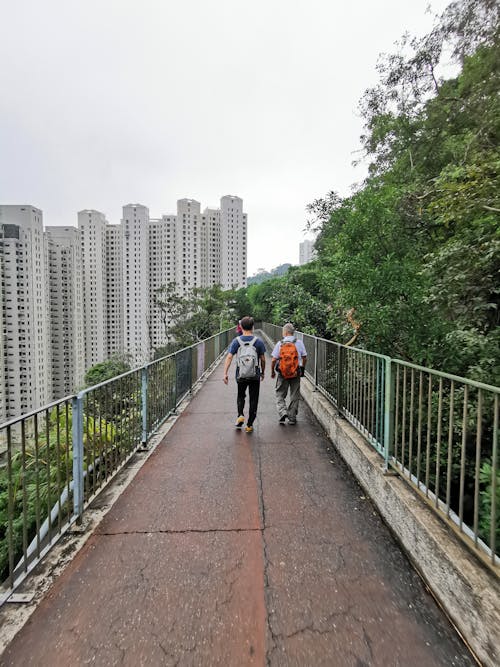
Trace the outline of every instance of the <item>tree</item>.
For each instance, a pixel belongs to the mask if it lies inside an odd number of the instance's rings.
[[[405,157],[410,173],[416,166],[425,164],[424,155],[419,159],[414,153],[418,143],[421,117],[429,100],[441,95],[441,100],[449,104],[451,110],[460,109],[461,98],[448,89],[438,73],[445,55],[450,53],[455,62],[462,67],[466,59],[483,47],[498,52],[500,8],[496,0],[456,0],[447,7],[429,34],[419,39],[405,35],[399,44],[399,51],[395,54],[384,54],[376,65],[381,78],[379,84],[365,92],[360,104],[360,110],[365,122],[365,131],[362,140],[366,154],[371,160],[370,173],[382,173],[391,168],[396,157]],[[432,132],[438,140],[446,133],[447,123],[433,126]],[[434,145],[426,140],[427,148],[432,151]],[[477,83],[483,88],[487,83],[478,79]]]
[[[131,370],[130,363],[130,355],[122,354],[115,354],[108,359],[95,365],[88,370],[85,375],[85,381],[86,387],[94,386],[112,378],[127,372]]]
[[[332,190],[308,206],[308,226],[318,232],[316,262],[290,271],[284,278],[269,280],[247,290],[256,313],[277,324],[290,319],[301,330],[345,342],[353,335],[345,314],[355,307],[357,321],[362,323],[356,346],[495,385],[500,384],[500,46],[500,5],[494,0],[458,0],[450,4],[429,34],[419,40],[405,35],[397,53],[383,56],[379,63],[380,84],[366,91],[360,105],[365,123],[362,145],[369,164],[369,175],[350,197],[341,198]],[[481,480],[479,522],[485,540],[490,534],[491,503],[497,503],[491,482],[492,470],[487,458],[492,456],[494,435],[491,420],[493,397],[484,396],[482,405]],[[463,480],[459,464],[451,467],[451,506],[457,511],[458,488],[464,486],[464,517],[470,522],[474,502],[476,471],[473,457],[468,457]],[[438,423],[441,401],[444,415],[451,405],[448,389],[430,390],[430,424]],[[476,414],[470,407],[465,439],[465,451],[475,451]],[[441,75],[444,55],[452,53],[457,70],[447,81]],[[432,469],[439,464],[435,452],[430,454]],[[500,535],[500,507],[497,511],[496,535]],[[461,451],[453,453],[454,460],[460,460]],[[460,389],[454,390],[457,408]],[[430,473],[429,485],[436,484]]]
[[[249,277],[247,280],[247,285],[257,284],[276,276],[280,276],[286,274],[286,273],[292,265],[290,263],[286,263],[268,271],[261,269],[253,276]]]
[[[213,335],[219,331],[234,325],[238,319],[236,308],[237,301],[242,299],[242,294],[237,299],[235,290],[223,290],[219,284],[209,287],[192,287],[182,294],[175,283],[170,283],[157,291],[156,301],[161,311],[164,324],[167,345],[156,350],[155,356],[158,358],[174,351],[198,342]]]
[[[156,290],[154,297],[156,305],[159,309],[164,331],[166,341],[166,345],[156,351],[155,356],[163,356],[176,347],[173,329],[177,324],[186,320],[189,314],[189,298],[184,298],[176,282],[170,282]]]

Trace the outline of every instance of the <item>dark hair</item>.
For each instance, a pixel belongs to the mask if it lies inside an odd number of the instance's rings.
[[[241,326],[243,330],[247,330],[248,331],[253,329],[254,325],[254,318],[250,316],[246,316],[241,319]]]

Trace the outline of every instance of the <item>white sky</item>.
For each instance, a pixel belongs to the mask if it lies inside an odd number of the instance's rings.
[[[0,0],[0,204],[30,203],[43,209],[45,224],[77,225],[76,212],[86,207],[104,211],[112,224],[120,221],[122,205],[135,201],[147,205],[152,216],[175,212],[177,198],[193,197],[204,206],[218,206],[221,195],[234,194],[242,197],[249,221],[249,276],[260,267],[269,269],[285,262],[298,263],[298,243],[305,238],[306,204],[332,189],[348,195],[351,184],[364,178],[364,167],[352,168],[362,129],[356,106],[365,89],[377,81],[375,69],[378,53],[394,51],[393,43],[406,31],[422,36],[430,29],[433,17],[425,12],[429,0],[301,0]],[[439,14],[449,2],[433,0],[432,10]]]

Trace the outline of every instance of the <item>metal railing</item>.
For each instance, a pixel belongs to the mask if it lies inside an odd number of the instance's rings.
[[[7,422],[0,427],[0,525],[0,563],[3,585],[0,591],[0,605],[4,601],[65,530],[72,520],[71,500],[73,492],[72,421],[72,397],[68,396],[43,408]]]
[[[322,392],[383,457],[385,468],[395,470],[425,498],[440,516],[444,517],[467,543],[493,566],[498,574],[500,539],[500,473],[498,465],[498,433],[500,388],[418,366],[382,355],[297,332],[297,337],[303,340],[308,356],[306,374],[318,391]],[[282,337],[281,327],[263,322],[262,330],[274,343]]]
[[[197,382],[226,349],[235,331],[229,329],[191,346],[44,407],[0,425],[0,581],[0,604],[4,603],[41,559],[74,522],[80,521],[84,510],[96,495],[123,466],[138,448],[146,445],[149,439],[175,410]]]

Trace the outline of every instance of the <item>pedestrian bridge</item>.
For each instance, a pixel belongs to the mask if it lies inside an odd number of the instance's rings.
[[[147,413],[135,410],[131,395],[149,393],[170,401],[167,376],[175,374],[175,391],[179,392],[187,369],[193,377],[193,358],[201,370],[211,358],[189,350],[190,363],[172,368],[167,362],[160,376],[137,371],[136,385],[129,375],[120,380],[122,392],[112,383],[93,393],[71,399],[72,420],[68,420],[69,402],[56,405],[57,439],[50,441],[54,406],[44,422],[47,448],[58,452],[55,477],[71,467],[75,476],[79,455],[84,461],[80,492],[75,478],[57,499],[41,497],[37,540],[30,546],[25,527],[23,556],[18,564],[11,554],[10,583],[17,593],[28,590],[30,579],[18,575],[19,569],[29,572],[44,551],[75,518],[75,508],[99,503],[98,492],[121,462],[134,464],[133,450],[155,428],[164,428],[162,437],[91,536],[36,607],[29,620],[4,650],[1,665],[121,664],[126,665],[332,665],[360,667],[370,665],[474,665],[475,660],[394,539],[367,494],[352,475],[304,400],[296,426],[278,424],[272,382],[268,377],[262,384],[257,420],[251,435],[234,428],[236,384],[223,385],[220,360],[177,414],[163,423],[158,403],[150,402]],[[20,452],[34,436],[37,456],[43,456],[42,417],[36,418],[34,434],[22,426]],[[20,430],[9,426],[8,469],[13,477],[16,461],[11,449]],[[64,444],[71,433],[74,450],[80,433],[83,451],[73,453],[71,465]],[[127,422],[112,420],[117,393]],[[3,633],[15,605],[2,606]],[[491,664],[495,664],[495,631],[491,629]],[[215,357],[225,347],[225,339],[209,353]],[[488,570],[495,581],[493,570],[478,559],[478,570]],[[11,514],[15,506],[14,488],[9,487]],[[43,503],[52,508],[45,522],[41,510]],[[9,546],[15,543],[11,526]]]

